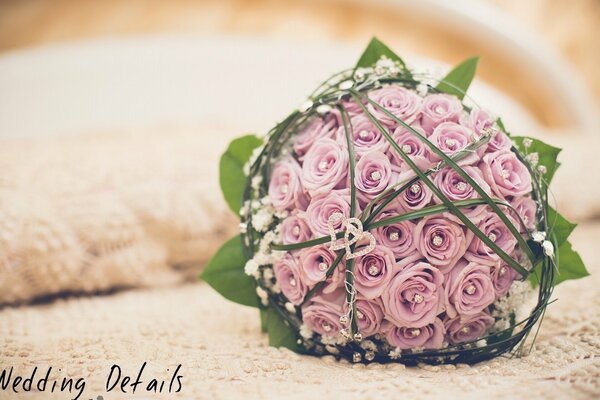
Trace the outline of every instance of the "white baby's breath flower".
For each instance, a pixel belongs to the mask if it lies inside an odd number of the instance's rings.
[[[396,349],[391,350],[388,354],[388,355],[390,358],[395,360],[400,358],[401,356],[401,349],[398,347],[394,348]]]
[[[554,248],[553,243],[547,240],[544,240],[542,243],[542,247],[545,255],[549,257],[553,257],[554,255]]]
[[[256,278],[258,277],[259,265],[254,259],[251,259],[246,262],[244,269],[245,274]]]
[[[542,231],[537,231],[532,233],[532,237],[534,241],[540,243],[544,241],[546,237],[546,232]]]
[[[253,177],[252,176],[251,185],[252,189],[257,190],[258,190],[263,179],[262,175],[257,175]]]
[[[308,339],[312,338],[313,334],[313,331],[305,324],[301,324],[299,332],[302,338]]]
[[[252,224],[255,229],[260,232],[266,231],[273,220],[273,215],[267,208],[261,208],[257,213],[253,215]]]

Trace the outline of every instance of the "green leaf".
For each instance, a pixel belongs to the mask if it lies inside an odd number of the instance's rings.
[[[242,252],[242,246],[240,237],[236,236],[225,243],[217,252],[210,261],[201,275],[201,279],[206,282],[224,297],[237,303],[258,308],[258,298],[256,292],[256,283],[253,278],[245,274],[244,269],[246,260]]]
[[[442,92],[456,96],[462,100],[470,85],[474,77],[479,59],[479,57],[471,57],[461,63],[451,70],[440,82],[437,86],[436,89]]]
[[[554,175],[560,164],[557,162],[557,158],[561,150],[561,149],[547,144],[540,140],[528,137],[523,137],[513,136],[512,138],[520,152],[525,155],[530,155],[534,153],[538,153],[538,162],[535,168],[542,165],[547,169],[543,176],[547,186],[549,185]],[[522,144],[525,139],[531,140],[531,145],[527,148]]]
[[[271,305],[267,310],[267,327],[269,338],[269,345],[275,347],[284,347],[296,352],[300,351],[297,341],[298,337],[296,332],[286,322],[276,309]]]
[[[559,267],[558,268],[559,272],[556,278],[556,285],[567,280],[583,278],[589,275],[581,258],[577,252],[573,250],[570,242],[566,241],[559,248],[557,252],[558,254]]]
[[[246,135],[232,141],[220,160],[220,184],[223,195],[231,210],[237,215],[239,215],[246,178],[243,168],[249,159],[254,149],[262,144],[262,140],[253,135]]]
[[[555,210],[552,207],[548,206],[547,214],[548,220],[549,230],[548,235],[554,234],[557,242],[557,246],[561,246],[567,239],[577,225],[570,222]]]
[[[399,62],[406,71],[406,66],[403,60],[384,44],[379,40],[375,37],[373,37],[367,47],[362,54],[357,63],[355,68],[366,68],[371,67],[382,57],[380,56],[385,56],[391,60]]]
[[[261,330],[264,333],[266,333],[268,328],[268,314],[266,309],[262,308],[258,311],[260,312]]]

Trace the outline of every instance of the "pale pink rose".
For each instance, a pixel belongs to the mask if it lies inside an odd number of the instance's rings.
[[[455,170],[450,167],[446,167],[439,171],[434,178],[434,183],[447,198],[453,202],[463,200],[473,199],[481,197],[477,191]],[[491,195],[491,190],[489,186],[485,181],[478,168],[469,166],[461,167],[467,174],[472,179],[489,195]],[[434,197],[434,202],[438,203],[442,203],[442,201]]]
[[[357,258],[354,267],[354,285],[359,294],[366,299],[373,299],[381,295],[394,273],[395,263],[395,259],[394,255],[390,249],[384,246],[376,245],[374,249],[369,253],[363,256]]]
[[[327,193],[333,189],[340,189],[346,187],[346,180],[349,167],[348,154],[347,150],[334,141],[326,138],[318,141],[313,145],[306,155],[302,167],[302,183],[311,196]]]
[[[397,85],[390,85],[373,91],[369,93],[369,98],[383,107],[389,112],[405,123],[410,124],[420,116],[422,98],[412,90],[407,89]],[[367,107],[368,111],[375,116],[375,118],[383,124],[392,127],[398,125],[394,119],[372,104],[368,102]]]
[[[517,240],[497,214],[490,211],[487,216],[477,224],[478,229],[497,245],[500,249],[509,254],[513,251],[517,243]],[[490,265],[501,259],[500,256],[497,254],[480,239],[470,231],[466,234],[470,241],[468,251],[464,256],[470,261],[474,261]],[[516,224],[510,215],[507,215],[508,220],[515,226]]]
[[[526,228],[530,230],[534,230],[536,225],[536,216],[537,206],[534,200],[530,197],[516,197],[511,204],[522,220]],[[519,223],[519,225],[521,232],[525,232],[524,231]]]
[[[347,113],[352,117],[359,114],[363,113],[363,111],[361,107],[354,99],[350,98],[350,99],[342,101],[342,106]],[[365,105],[366,100],[361,102],[363,103],[361,104]],[[343,127],[343,122],[342,125]]]
[[[489,114],[489,113],[481,109],[477,109],[473,108],[469,114],[465,113],[462,113],[459,119],[461,125],[465,126],[471,129],[474,133],[478,137],[482,135],[484,130],[490,128],[494,125],[495,121]]]
[[[443,287],[444,277],[440,271],[430,264],[423,262],[414,262],[414,258],[402,260],[398,265],[400,270],[390,281],[381,298],[383,303],[386,319],[401,327],[422,327],[434,322],[436,316],[444,311],[445,299]]]
[[[273,265],[273,270],[278,284],[284,296],[293,304],[297,305],[301,304],[308,290],[308,288],[301,278],[299,268],[296,259],[288,252],[284,257]]]
[[[383,311],[380,299],[370,300],[359,298],[356,302],[356,321],[358,330],[362,335],[365,338],[375,334],[379,332],[383,321]]]
[[[392,346],[402,349],[413,349],[417,348],[426,349],[438,349],[442,347],[445,333],[445,328],[443,323],[440,319],[436,317],[433,322],[420,328],[406,327],[399,327],[388,321],[384,322],[384,329],[386,332],[386,341]]]
[[[417,181],[396,197],[395,203],[402,211],[409,212],[419,210],[431,204],[432,204],[433,196],[432,190],[421,181]]]
[[[448,340],[451,344],[458,344],[475,340],[485,335],[487,331],[496,321],[485,311],[475,315],[465,316],[457,316],[453,318],[446,317],[444,321]]]
[[[340,330],[344,328],[340,323],[340,317],[346,313],[345,292],[343,289],[339,289],[329,294],[318,294],[312,297],[309,302],[302,307],[302,318],[304,323],[311,329],[318,334],[323,336],[338,337]]]
[[[274,207],[278,210],[290,209],[292,208],[305,209],[308,203],[308,199],[301,182],[301,169],[298,163],[294,159],[290,158],[276,163],[272,171],[269,186],[268,193]]]
[[[299,264],[302,280],[307,286],[312,287],[317,283],[326,280],[327,271],[334,262],[336,254],[331,251],[324,245],[306,248],[299,251]],[[323,293],[330,293],[334,291],[339,287],[343,286],[345,278],[345,270],[344,263],[341,261],[326,282],[322,289]]]
[[[343,190],[334,190],[326,194],[317,196],[312,199],[308,207],[306,212],[308,223],[316,237],[323,236],[327,236],[330,234],[328,226],[329,219],[332,215],[337,213],[341,214],[345,217],[350,217],[350,192],[347,188]],[[340,228],[342,221],[339,219],[333,223],[334,230]]]
[[[458,122],[463,110],[462,104],[458,98],[452,95],[444,94],[438,93],[440,94],[432,94],[425,97],[422,104],[422,110],[421,125],[428,135],[432,133],[435,127],[444,122]]]
[[[284,219],[281,225],[281,236],[283,244],[293,244],[303,242],[311,239],[313,235],[311,230],[307,221],[306,213],[298,213],[294,215],[291,215]]]
[[[500,262],[491,267],[490,272],[491,278],[494,286],[497,299],[507,294],[513,283],[515,279],[520,276],[514,269],[510,267],[504,262]]]
[[[531,177],[525,165],[510,151],[486,154],[479,166],[487,183],[489,184],[493,193],[502,198],[525,195],[532,191]]]
[[[467,239],[462,227],[457,223],[450,219],[438,216],[432,216],[424,218],[417,224],[413,233],[413,239],[420,253],[432,264],[441,270],[442,272],[447,273],[465,253],[468,245]]]
[[[500,151],[504,152],[510,150],[512,146],[510,139],[504,132],[498,131],[490,140],[487,145],[486,152],[490,153],[494,153]]]
[[[361,157],[365,154],[372,151],[378,151],[384,153],[389,149],[389,142],[381,132],[371,121],[365,114],[359,114],[351,118],[352,132],[351,131],[352,137],[351,138],[354,152],[357,157]],[[337,137],[337,142],[346,147],[347,145],[347,138],[343,127],[338,130]]]
[[[390,149],[390,155],[393,151],[398,157],[396,158],[390,156],[390,160],[392,165],[392,171],[397,172],[397,176],[395,176],[396,181],[391,183],[399,183],[404,184],[416,177],[417,177],[417,174],[409,164],[402,159],[395,149]],[[433,163],[429,159],[419,155],[408,156],[414,164],[417,169],[422,172],[426,171],[430,168],[433,167]]]
[[[357,191],[357,196],[361,206],[363,207],[385,190],[389,185],[392,180],[392,170],[390,162],[386,155],[377,151],[365,153],[355,165],[355,173],[354,180]]]
[[[495,299],[495,293],[494,286],[491,279],[489,266],[461,259],[451,271],[446,275],[445,289],[448,302],[446,312],[449,317],[454,318],[457,314],[464,315],[474,315],[479,313],[488,307]]]
[[[407,130],[402,126],[398,126],[391,135],[402,151],[412,157],[419,156],[428,159],[430,154],[429,147],[425,144],[415,135],[411,132]],[[394,148],[390,148],[388,152],[390,158],[393,164],[401,166],[404,162]],[[425,137],[425,132],[417,123],[413,123],[411,127]]]
[[[468,128],[453,122],[444,122],[437,126],[430,137],[430,141],[445,154],[450,157],[467,147],[472,141],[472,130]],[[478,154],[474,152],[464,157],[457,161],[457,164],[461,165],[469,165],[478,162],[480,158]],[[441,161],[441,157],[431,151],[430,160],[433,162]]]
[[[340,112],[333,110],[324,117],[317,117],[310,120],[307,124],[302,127],[293,139],[293,145],[294,151],[302,161],[305,155],[315,142],[324,138],[334,139],[339,126],[339,117],[335,114]]]
[[[375,236],[377,243],[388,248],[392,251],[396,258],[403,258],[416,253],[416,246],[413,237],[413,232],[415,228],[415,224],[410,221],[403,221],[376,228],[372,233]],[[399,212],[382,212],[376,220],[380,220],[399,215]]]

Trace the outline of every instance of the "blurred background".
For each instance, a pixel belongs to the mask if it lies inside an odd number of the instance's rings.
[[[239,35],[257,40],[272,38],[308,43],[331,42],[363,46],[371,35],[377,35],[401,53],[415,53],[453,64],[473,54],[482,56],[479,76],[523,103],[544,126],[560,126],[572,120],[551,88],[561,85],[547,80],[561,80],[568,85],[572,77],[559,75],[561,66],[547,65],[542,73],[535,68],[537,63],[557,63],[556,55],[567,61],[597,102],[600,97],[600,78],[597,67],[600,61],[600,3],[595,0],[530,0],[525,2],[516,0],[436,1],[379,0],[375,1],[347,0],[314,1],[310,0],[279,1],[275,0],[184,0],[162,1],[138,0],[81,0],[2,0],[0,4],[0,52],[7,52],[55,43],[97,38],[111,38],[145,34],[190,34],[206,36]]]

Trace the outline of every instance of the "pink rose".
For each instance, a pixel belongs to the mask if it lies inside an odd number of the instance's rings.
[[[451,344],[458,344],[470,341],[472,341],[485,335],[487,331],[496,321],[485,311],[475,315],[465,316],[457,316],[453,318],[445,318],[444,323],[446,330],[448,339]]]
[[[355,175],[354,180],[358,199],[363,207],[385,190],[392,180],[392,171],[390,162],[386,155],[377,151],[365,153],[355,165]]]
[[[302,182],[304,186],[309,192],[311,196],[327,193],[333,189],[340,189],[346,187],[346,180],[349,167],[347,150],[334,141],[326,138],[318,141],[313,145],[306,155],[302,167]]]
[[[395,259],[394,255],[390,249],[384,246],[376,245],[374,249],[369,253],[363,256],[357,258],[354,267],[354,284],[356,289],[360,295],[367,299],[373,299],[381,295],[394,273]]]
[[[420,116],[422,98],[412,90],[407,89],[397,85],[391,85],[373,91],[369,93],[369,98],[384,108],[399,119],[408,124],[410,124]],[[398,125],[395,120],[381,110],[368,102],[367,108],[370,113],[374,115],[376,119],[385,125],[392,126]]]
[[[450,200],[454,202],[457,201],[478,198],[482,197],[475,190],[457,171],[447,166],[437,173],[434,178],[434,182],[443,194]],[[469,166],[461,167],[484,191],[486,193],[490,196],[491,192],[489,185],[485,181],[478,168]],[[434,202],[439,203],[443,202],[435,197]]]
[[[458,122],[463,110],[462,104],[458,98],[452,95],[444,94],[438,93],[440,94],[432,94],[425,97],[422,104],[422,110],[421,125],[425,131],[429,134],[433,131],[435,127],[444,122]]]
[[[413,239],[419,251],[430,263],[439,268],[442,272],[447,273],[465,253],[468,245],[467,239],[462,227],[457,223],[447,218],[436,216],[430,216],[422,219],[417,225],[413,233]]]
[[[428,349],[438,349],[442,347],[445,333],[445,328],[443,323],[440,319],[435,317],[434,322],[419,328],[405,327],[399,327],[386,321],[384,329],[386,333],[387,342],[392,346],[402,349],[413,349],[417,348]]]
[[[449,157],[462,150],[472,142],[472,131],[468,128],[453,122],[444,122],[437,126],[430,137],[430,141],[434,144],[444,153]],[[475,153],[471,153],[456,163],[462,166],[463,165],[469,165],[475,163],[479,160],[479,156]],[[432,152],[430,155],[430,161],[435,162],[442,160],[438,155]]]
[[[271,179],[269,185],[268,193],[274,207],[278,210],[290,209],[295,207],[301,209],[305,209],[308,203],[308,199],[301,184],[301,169],[298,163],[294,160],[290,158],[276,163],[271,174]]]
[[[306,248],[299,251],[299,265],[302,279],[308,287],[313,287],[316,283],[326,280],[327,271],[333,263],[337,255],[330,251],[325,245]],[[345,278],[345,270],[344,263],[339,263],[338,265],[326,282],[322,289],[323,293],[330,293],[334,291],[339,287],[343,285]]]
[[[403,221],[376,228],[372,233],[375,236],[377,243],[390,249],[396,258],[403,258],[416,253],[416,246],[413,237],[413,232],[415,228],[415,224],[410,221]],[[392,213],[384,212],[376,219],[379,220],[386,219],[400,214],[397,212]]]
[[[482,135],[484,129],[489,129],[494,125],[495,121],[487,112],[481,109],[472,109],[469,114],[464,113],[459,117],[460,124],[469,128],[478,136]]]
[[[503,251],[510,254],[517,244],[517,240],[497,214],[489,210],[487,217],[480,221],[476,226]],[[490,265],[501,259],[500,256],[487,246],[487,245],[470,231],[467,236],[471,238],[468,252],[464,256],[470,261],[474,261]],[[506,216],[512,224],[517,226],[510,215]]]
[[[489,266],[467,261],[462,258],[448,274],[445,285],[445,289],[448,300],[448,305],[446,311],[447,315],[452,318],[458,314],[463,315],[474,315],[479,313],[489,306],[495,299],[495,293],[493,284],[490,275]]]
[[[333,110],[322,118],[313,118],[301,129],[293,139],[293,147],[300,160],[302,160],[306,154],[317,140],[328,138],[334,139],[339,126],[337,115],[336,117],[337,110]]]
[[[343,289],[339,289],[329,294],[320,294],[313,296],[307,304],[302,307],[302,318],[304,323],[315,332],[323,336],[338,337],[340,330],[344,328],[340,323],[340,317],[346,313],[345,292]]]
[[[390,281],[381,298],[383,303],[386,319],[401,327],[422,327],[434,322],[436,316],[443,311],[445,301],[443,289],[444,276],[438,269],[425,262],[413,262],[415,258],[402,260],[398,265],[401,269]]]
[[[429,148],[415,135],[411,132],[407,130],[402,126],[398,126],[393,132],[392,137],[402,150],[405,153],[413,158],[419,156],[428,159],[430,154]],[[392,162],[396,165],[401,166],[404,162],[394,149],[390,147],[389,155]],[[421,134],[425,136],[424,130],[415,122],[411,127]]]
[[[512,268],[507,265],[503,262],[500,262],[491,267],[490,272],[492,283],[493,283],[497,299],[507,294],[515,279],[520,275]]]
[[[371,121],[365,114],[359,114],[351,118],[352,132],[352,141],[354,152],[357,157],[361,157],[365,154],[372,151],[378,151],[384,153],[389,149],[389,143],[385,137],[381,132]],[[345,147],[347,146],[347,141],[344,129],[343,127],[338,130],[337,141]]]
[[[429,188],[421,181],[417,181],[397,196],[395,202],[401,210],[408,212],[419,210],[431,204],[433,198],[433,194]]]
[[[513,200],[511,204],[522,220],[526,228],[530,230],[534,230],[536,225],[537,204],[535,202],[531,197],[518,197]],[[519,225],[521,232],[523,232],[523,228]]]
[[[312,232],[306,219],[306,213],[297,213],[297,214],[289,216],[282,221],[281,228],[281,236],[283,244],[293,244],[303,242],[309,240],[312,236]]]
[[[503,152],[511,150],[512,144],[510,138],[503,132],[499,131],[494,135],[488,143],[486,148],[486,152],[490,153],[494,153],[499,151]]]
[[[311,201],[306,212],[308,222],[313,232],[317,237],[322,236],[329,236],[328,220],[334,214],[339,213],[346,217],[350,217],[350,193],[348,189],[343,190],[334,190],[327,194],[314,197]],[[340,228],[342,222],[340,218],[333,225],[334,229]]]
[[[301,304],[308,290],[307,287],[301,278],[299,268],[295,259],[289,252],[284,257],[273,265],[273,270],[278,284],[284,296],[292,303],[296,305]]]
[[[359,332],[366,338],[379,332],[383,321],[383,312],[381,302],[379,299],[373,300],[368,300],[359,298],[356,302],[356,320]]]
[[[510,150],[506,152],[502,152],[486,154],[479,166],[483,174],[484,178],[491,188],[493,193],[502,198],[509,196],[515,196],[526,195],[532,191],[531,177],[526,167]]]
[[[361,107],[354,99],[350,98],[350,99],[342,101],[342,106],[347,113],[352,117],[359,114],[363,113],[363,111]],[[365,101],[363,101],[362,104],[365,105]],[[341,125],[342,125],[343,128],[343,122]]]

